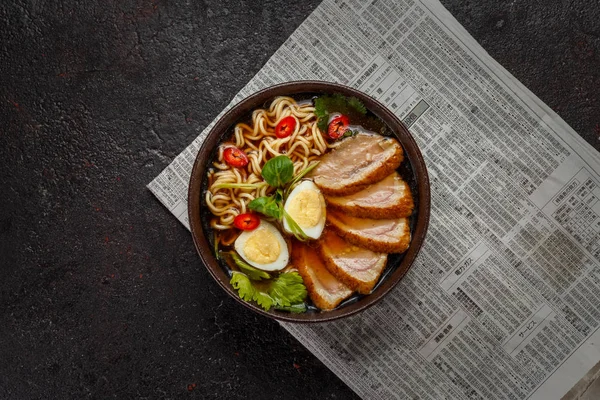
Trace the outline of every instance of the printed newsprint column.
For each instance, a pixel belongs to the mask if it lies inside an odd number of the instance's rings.
[[[560,399],[600,358],[600,245],[600,156],[554,113],[490,57],[436,0],[326,0],[314,11],[231,102],[230,106],[257,90],[279,82],[302,79],[317,79],[342,83],[364,91],[384,103],[407,124],[424,153],[432,184],[432,215],[427,241],[413,268],[389,296],[368,311],[340,322],[311,326],[283,325],[358,394],[364,398],[481,399]],[[187,183],[194,158],[211,124],[148,187],[181,222],[188,227],[186,199]]]

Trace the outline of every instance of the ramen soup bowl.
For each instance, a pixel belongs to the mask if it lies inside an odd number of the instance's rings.
[[[205,139],[195,160],[190,179],[188,198],[188,214],[191,231],[194,243],[202,262],[220,287],[233,299],[252,311],[282,321],[304,323],[329,321],[352,315],[366,309],[379,301],[395,287],[411,267],[424,241],[429,221],[430,209],[430,187],[426,167],[420,151],[413,137],[397,116],[376,100],[357,90],[338,84],[314,81],[296,81],[273,86],[260,91],[246,98],[234,106],[218,120]],[[359,294],[355,292],[331,310],[323,311],[315,306],[307,296],[305,312],[295,313],[285,310],[285,307],[271,307],[267,310],[256,302],[243,300],[231,281],[235,268],[223,257],[217,257],[217,251],[215,244],[215,230],[211,225],[211,220],[215,218],[207,204],[207,192],[209,185],[208,173],[223,152],[222,143],[231,142],[235,125],[242,122],[252,126],[252,112],[257,109],[268,108],[272,101],[280,96],[291,97],[303,105],[321,96],[333,96],[338,95],[357,99],[368,109],[368,115],[380,121],[385,128],[385,135],[396,139],[402,147],[404,157],[400,166],[396,170],[409,187],[414,201],[414,210],[408,220],[410,231],[410,244],[407,250],[401,254],[393,253],[388,255],[387,262],[379,279],[369,294]],[[335,114],[325,123],[330,125],[334,123]],[[291,242],[288,236],[287,243]]]

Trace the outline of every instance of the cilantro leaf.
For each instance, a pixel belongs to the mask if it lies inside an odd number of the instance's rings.
[[[257,290],[256,292],[255,290],[255,295],[254,299],[257,303],[260,306],[267,311],[274,305],[274,301],[269,294],[262,292]]]
[[[233,287],[233,288],[237,290],[240,297],[241,298],[246,301],[252,301],[255,296],[256,290],[247,276],[241,272],[233,271],[230,283]]]
[[[364,105],[358,98],[354,97],[350,97],[349,99],[348,97],[348,105],[353,108],[358,112],[363,115],[366,115],[367,111],[366,107]]]
[[[322,97],[319,97],[314,100],[315,110],[315,115],[320,119],[327,117],[329,113],[327,109],[327,104],[325,98],[325,96],[320,96]]]
[[[240,297],[246,301],[254,301],[260,306],[267,311],[274,307],[292,312],[301,312],[306,311],[306,307],[303,303],[307,295],[307,291],[302,278],[297,272],[291,272],[283,273],[269,282],[267,286],[261,283],[257,286],[253,283],[247,275],[241,272],[233,271],[230,282],[233,288],[237,290]]]
[[[240,297],[241,298],[246,301],[256,301],[261,307],[267,311],[274,305],[274,301],[269,294],[261,291],[256,288],[248,277],[248,276],[241,272],[233,271],[230,282],[233,288],[237,290]]]
[[[286,272],[278,276],[270,285],[268,291],[269,295],[273,298],[278,306],[289,306],[304,301],[307,295],[307,291],[302,278],[297,272]]]
[[[314,105],[315,103],[315,113],[318,119],[317,125],[320,130],[324,132],[328,131],[327,130],[327,126],[329,119],[329,114],[327,102],[325,96],[315,98]]]
[[[317,126],[322,132],[327,132],[329,116],[329,112],[328,114],[327,112],[326,117],[318,119]]]

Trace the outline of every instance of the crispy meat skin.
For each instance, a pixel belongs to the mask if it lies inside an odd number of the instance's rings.
[[[344,139],[338,147],[323,156],[319,164],[311,173],[315,183],[325,195],[341,196],[355,193],[361,191],[371,184],[380,181],[397,169],[403,160],[403,149],[395,139],[383,137],[379,135],[359,134],[355,136]]]
[[[387,219],[405,217],[411,216],[414,206],[413,198],[409,187],[407,183],[403,181],[397,172],[393,172],[384,179],[365,188],[365,189],[353,194],[345,196],[326,196],[327,203],[330,208],[356,217],[379,219]]]
[[[375,252],[355,246],[345,241],[337,235],[332,230],[326,230],[321,238],[319,245],[319,250],[322,258],[329,272],[352,289],[357,291],[362,294],[369,294],[377,282],[387,262],[387,254]]]
[[[297,269],[303,279],[310,297],[314,304],[322,310],[331,310],[338,306],[340,302],[349,297],[354,292],[331,274],[325,266],[323,261],[316,250],[303,243],[295,240],[292,244],[292,263]]]
[[[327,220],[329,227],[345,240],[353,244],[376,252],[391,253],[402,253],[409,247],[411,236],[408,218],[388,219],[373,219],[352,217],[335,211],[329,211],[327,215]]]

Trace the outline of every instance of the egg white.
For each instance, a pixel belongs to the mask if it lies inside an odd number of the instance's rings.
[[[318,239],[321,235],[325,225],[326,219],[326,210],[324,197],[318,187],[311,180],[304,180],[293,189],[286,200],[284,207],[285,211],[298,223],[295,215],[291,212],[289,206],[295,197],[302,192],[308,190],[312,190],[318,192],[321,210],[321,216],[316,225],[309,227],[301,227],[304,233],[311,239]],[[290,227],[285,218],[283,220],[283,225],[286,232],[292,233]]]
[[[276,227],[267,221],[261,219],[260,225],[255,229],[251,231],[244,231],[239,235],[234,244],[234,247],[237,253],[247,262],[254,267],[266,271],[277,271],[281,270],[287,266],[289,262],[289,251],[287,243]],[[250,260],[245,252],[245,247],[246,243],[250,237],[261,230],[266,230],[270,232],[275,236],[280,248],[280,252],[277,259],[271,263],[263,264]]]

